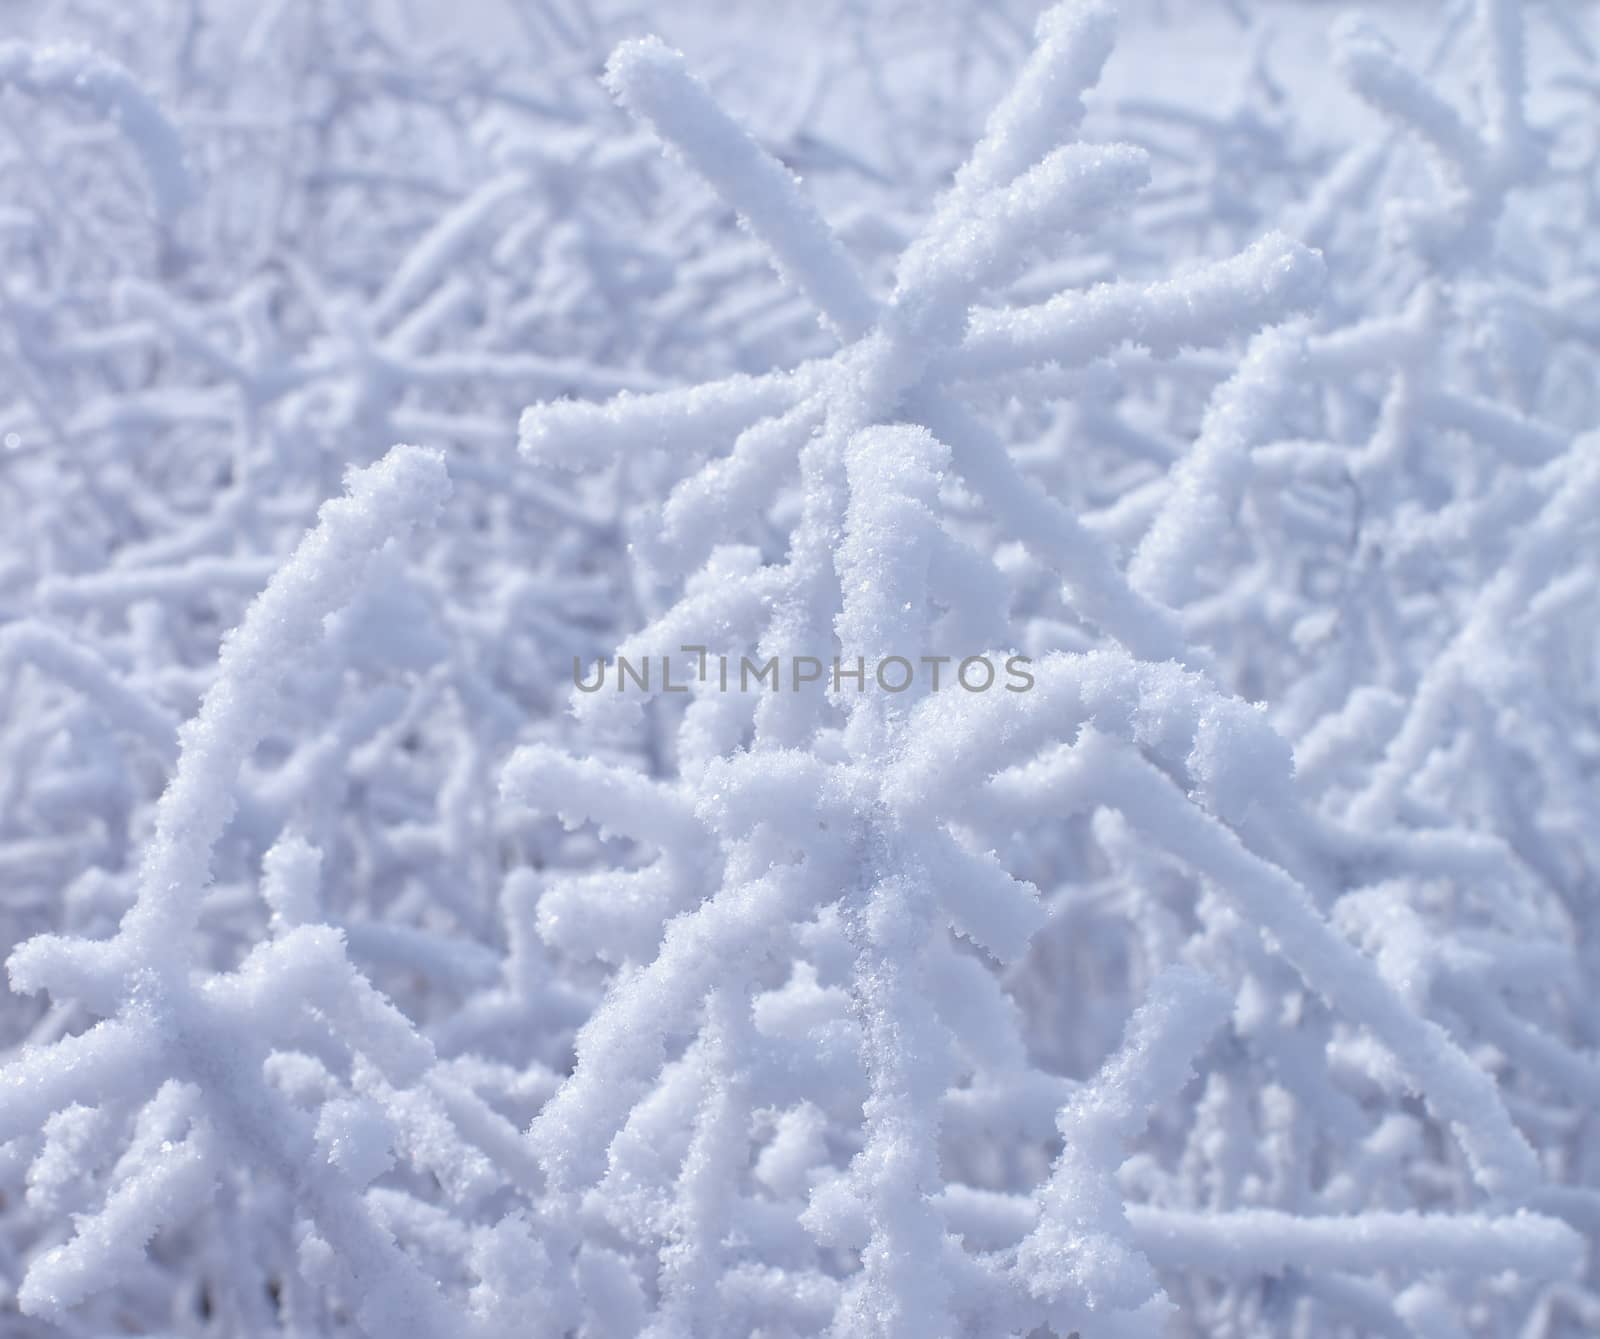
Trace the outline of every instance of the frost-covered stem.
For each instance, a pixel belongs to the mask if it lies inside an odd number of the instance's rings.
[[[861,885],[844,900],[856,952],[851,988],[871,1091],[864,1108],[865,1144],[852,1165],[852,1181],[871,1222],[860,1275],[846,1295],[837,1332],[890,1339],[944,1339],[952,1334],[950,1281],[942,1267],[945,1229],[932,1197],[939,1188],[939,1104],[952,1079],[949,1034],[931,1007],[927,963],[940,923],[930,877],[879,802],[867,802],[853,834]],[[846,532],[836,565],[842,601],[837,627],[845,658],[876,657],[921,643],[938,468],[943,451],[925,432],[906,428],[875,428],[858,432],[849,445]],[[867,693],[852,704],[847,729],[854,765],[870,788],[897,744],[906,716],[885,693]]]
[[[750,994],[744,988],[712,989],[705,1004],[707,1022],[701,1044],[706,1084],[670,1214],[668,1242],[662,1249],[661,1287],[664,1305],[641,1339],[668,1339],[714,1332],[718,1315],[718,1287],[726,1256],[725,1243],[733,1228],[745,1160],[750,1111],[745,1068],[748,1062]]]
[[[1525,1211],[1503,1216],[1367,1211],[1349,1218],[1300,1216],[1267,1209],[1199,1213],[1132,1205],[1127,1210],[1138,1243],[1159,1268],[1196,1270],[1222,1278],[1253,1278],[1293,1269],[1368,1272],[1394,1267],[1418,1271],[1442,1270],[1484,1275],[1510,1269],[1532,1278],[1553,1279],[1577,1270],[1585,1253],[1582,1238],[1564,1223]]]
[[[1167,498],[1128,566],[1131,586],[1147,596],[1169,606],[1180,606],[1194,589],[1196,568],[1205,550],[1216,546],[1234,521],[1234,510],[1249,478],[1249,452],[1279,423],[1285,401],[1294,391],[1294,373],[1303,353],[1303,337],[1296,331],[1272,330],[1256,338],[1236,375],[1211,399],[1198,440],[1172,472]]]
[[[813,365],[788,373],[773,373],[755,377],[743,374],[693,387],[635,395],[624,393],[614,400],[598,404],[580,400],[558,400],[530,406],[520,416],[519,445],[525,456],[566,469],[594,467],[643,448],[660,448],[674,454],[702,455],[710,443],[731,439],[766,416],[788,410],[815,388],[821,372]]]
[[[1303,889],[1287,873],[1252,853],[1228,830],[1194,806],[1152,766],[1134,760],[1091,733],[1074,746],[1075,768],[1092,777],[1103,799],[1213,882],[1242,908],[1253,922],[1272,935],[1282,953],[1341,1015],[1366,1026],[1394,1054],[1432,1110],[1452,1126],[1472,1162],[1476,1179],[1490,1192],[1516,1203],[1536,1186],[1540,1172],[1532,1148],[1509,1118],[1493,1079],[1473,1064],[1437,1025],[1413,1013],[1380,976],[1372,961],[1326,927]]]
[[[251,606],[240,626],[223,641],[217,678],[194,719],[183,727],[177,770],[157,808],[154,833],[141,868],[138,900],[123,922],[122,935],[140,959],[177,970],[187,957],[179,948],[192,930],[209,876],[212,849],[234,810],[233,788],[240,769],[269,726],[272,702],[289,668],[320,638],[323,620],[361,590],[374,557],[385,542],[429,518],[449,493],[442,456],[413,447],[397,447],[376,464],[351,475],[346,497],[323,504],[318,523]]]
[[[1422,80],[1399,62],[1388,44],[1374,29],[1352,24],[1345,27],[1336,46],[1336,58],[1345,77],[1357,93],[1387,115],[1410,128],[1431,145],[1464,186],[1475,191],[1483,186],[1487,164],[1484,142],[1459,114]]]
[[[176,761],[176,723],[135,688],[123,681],[94,651],[76,644],[55,628],[29,619],[0,629],[0,676],[27,662],[84,695],[111,727],[142,740],[167,763]]]
[[[161,218],[170,220],[191,197],[192,189],[181,142],[171,123],[128,71],[111,59],[88,48],[75,45],[32,47],[18,41],[0,42],[0,86],[9,85],[39,96],[62,96],[85,102],[120,128],[140,155]]]
[[[1476,679],[1487,683],[1506,671],[1508,655],[1503,642],[1505,628],[1563,568],[1600,500],[1600,456],[1592,449],[1595,439],[1585,438],[1591,450],[1575,449],[1562,468],[1564,478],[1497,574],[1475,602],[1469,616],[1446,651],[1431,662],[1416,687],[1403,723],[1345,818],[1355,826],[1390,821],[1401,796],[1429,752],[1439,744],[1441,727],[1462,684]]]
[[[1097,81],[1115,40],[1114,8],[1104,0],[1074,0],[1049,7],[1039,19],[1036,44],[1006,95],[990,114],[983,134],[938,212],[932,231],[942,234],[957,226],[976,198],[1008,183],[1075,132],[1085,112],[1083,96]]]
[[[1035,1194],[1039,1220],[1019,1246],[1015,1266],[1021,1286],[1046,1308],[1047,1320],[1058,1329],[1088,1323],[1104,1310],[1136,1311],[1160,1293],[1152,1272],[1134,1247],[1110,1171],[1122,1160],[1129,1142],[1142,1131],[1157,1103],[1170,1099],[1189,1081],[1193,1060],[1225,1017],[1228,1000],[1216,985],[1194,969],[1171,969],[1153,983],[1149,997],[1130,1021],[1122,1048],[1057,1120],[1064,1146],[1047,1182]]]
[[[1139,656],[1156,662],[1173,659],[1192,664],[1197,658],[1170,612],[1131,589],[1125,575],[1117,568],[1102,545],[1072,513],[1027,480],[993,432],[948,394],[930,389],[922,392],[917,403],[920,418],[950,447],[954,465],[1012,533],[1060,574],[1075,604],[1085,616]]]
[[[1277,233],[1269,233],[1239,254],[1172,279],[1150,283],[1119,281],[1067,292],[1027,308],[973,311],[963,343],[934,360],[933,374],[977,381],[1048,362],[1072,369],[1113,353],[1125,342],[1168,355],[1183,347],[1211,347],[1313,304],[1321,293],[1326,269],[1317,254]]]
[[[607,82],[620,102],[649,125],[738,211],[754,234],[768,245],[782,273],[813,301],[843,338],[860,338],[876,321],[876,306],[862,288],[842,247],[786,169],[761,147],[719,107],[703,84],[689,73],[681,55],[653,37],[620,45],[607,65]]]
[[[1491,105],[1490,141],[1501,171],[1509,176],[1527,168],[1527,130],[1525,108],[1527,92],[1526,45],[1522,0],[1479,0],[1479,18],[1483,31]]]
[[[948,1036],[929,1005],[930,993],[921,962],[935,931],[926,873],[883,834],[867,833],[868,862],[864,873],[872,882],[854,913],[861,942],[852,989],[865,1032],[863,1046],[872,1092],[864,1108],[865,1144],[852,1166],[854,1184],[868,1212],[872,1232],[863,1253],[861,1275],[843,1304],[841,1334],[871,1335],[883,1339],[951,1339],[950,1282],[942,1267],[944,1236],[942,1218],[930,1197],[940,1186],[938,1149],[940,1101],[951,1079],[947,1060]]]

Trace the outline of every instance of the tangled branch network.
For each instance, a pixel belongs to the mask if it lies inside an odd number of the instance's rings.
[[[1574,1338],[1598,1330],[1600,845],[1600,468],[1593,60],[1583,13],[1510,0],[1458,4],[1402,50],[1369,25],[1341,21],[1331,51],[1360,131],[1331,138],[1274,73],[1270,30],[1241,10],[1210,16],[1248,58],[1232,102],[1201,107],[1120,90],[1109,4],[1064,0],[1026,29],[1010,6],[834,7],[816,54],[881,144],[881,163],[826,126],[826,87],[745,129],[677,51],[596,7],[526,6],[548,82],[526,88],[459,54],[409,58],[361,4],[334,22],[321,110],[242,135],[311,152],[282,158],[270,217],[225,207],[247,157],[204,105],[198,17],[172,34],[180,75],[170,114],[118,60],[83,48],[0,45],[0,83],[30,108],[70,97],[55,167],[26,152],[4,167],[30,205],[0,216],[19,279],[0,284],[0,491],[20,504],[0,565],[0,924],[12,940],[0,1070],[0,1333],[464,1339],[935,1339]],[[284,49],[299,11],[280,4],[246,24],[254,56]],[[377,148],[422,123],[417,180],[397,184]],[[1196,20],[1148,13],[1129,19],[1135,58]],[[980,86],[996,93],[961,162],[943,157]],[[671,162],[597,100],[588,75],[608,47],[603,85]],[[101,185],[87,213],[53,187],[83,169]],[[144,229],[143,250],[107,253],[98,236]],[[260,258],[236,292],[221,257]]]

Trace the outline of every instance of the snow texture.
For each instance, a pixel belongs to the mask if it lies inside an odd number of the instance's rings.
[[[1599,14],[1588,4],[1471,0],[1344,16],[1304,0],[861,3],[633,7],[605,0],[409,5],[35,0],[0,46],[0,999],[0,1334],[7,1339],[529,1339],[1575,1339],[1600,1332],[1600,439]]]

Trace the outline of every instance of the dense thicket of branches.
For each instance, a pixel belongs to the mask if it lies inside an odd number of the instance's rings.
[[[605,0],[509,4],[494,40],[445,41],[377,0],[125,5],[59,0],[0,50],[0,933],[0,1331],[9,1336],[857,1337],[1574,1338],[1600,1328],[1593,1243],[1599,1233],[1600,509],[1595,54],[1578,10],[1502,0],[1450,5],[1403,36],[1341,20],[1318,68],[1283,59],[1249,6],[1130,6],[1130,58],[1095,92],[1119,34],[1108,4],[831,4],[821,14],[672,6],[672,47]],[[1221,30],[1237,85],[1167,89],[1188,36]],[[979,691],[966,676],[979,663],[1027,670]]]

